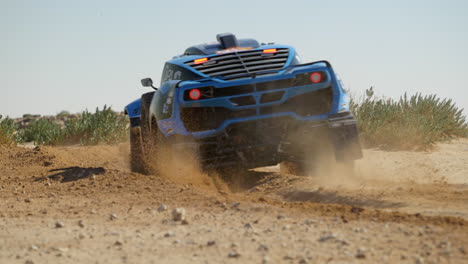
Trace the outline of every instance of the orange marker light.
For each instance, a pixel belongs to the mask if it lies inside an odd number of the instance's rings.
[[[208,61],[208,58],[200,58],[202,59],[198,59],[194,60],[195,65],[196,64],[200,64],[205,62]]]
[[[263,53],[276,53],[277,51],[277,49],[275,48],[273,49],[267,49],[263,50]]]

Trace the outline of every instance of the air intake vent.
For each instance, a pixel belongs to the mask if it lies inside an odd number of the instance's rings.
[[[277,49],[275,53],[265,53],[261,50],[238,51],[236,52],[210,57],[207,62],[200,64],[196,64],[192,61],[184,63],[191,67],[198,71],[211,77],[219,77],[225,79],[233,79],[249,77],[253,75],[262,75],[281,70],[284,66],[289,56],[289,51],[286,47],[281,49]]]

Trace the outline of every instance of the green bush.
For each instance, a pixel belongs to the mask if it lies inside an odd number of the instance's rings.
[[[432,146],[435,142],[442,141],[456,137],[466,137],[468,134],[468,127],[462,109],[458,109],[455,105],[452,100],[439,98],[435,95],[429,95],[425,96],[418,94],[408,97],[406,93],[397,100],[386,98],[375,98],[372,88],[366,91],[366,98],[358,102],[353,102],[350,107],[358,121],[361,137],[365,147],[379,147],[385,149],[396,149],[417,150],[426,149]]]
[[[32,122],[28,127],[20,130],[17,137],[17,142],[32,142],[38,145],[56,145],[61,143],[64,138],[64,134],[60,126],[52,121],[47,119],[42,118]]]
[[[103,110],[96,109],[95,114],[85,111],[78,117],[69,119],[62,125],[45,118],[41,118],[33,122],[26,128],[19,130],[18,134],[16,138],[17,142],[33,142],[38,145],[53,145],[70,144],[93,145],[102,143],[109,144],[114,144],[126,140],[127,136],[127,120],[123,117],[112,111],[110,107],[104,106]],[[69,112],[61,112],[57,117],[66,115],[69,116]]]
[[[71,115],[69,111],[62,111],[55,116],[60,119],[61,118],[65,118],[70,116]]]
[[[79,143],[83,145],[95,145],[100,143],[113,144],[121,142],[127,138],[127,120],[123,117],[112,111],[110,107],[104,106],[103,110],[96,109],[95,113],[91,113],[87,111],[83,111],[80,118],[72,119],[66,121],[64,130],[65,134],[65,142],[70,143]]]
[[[15,143],[15,135],[17,128],[16,124],[15,124],[14,120],[11,119],[7,117],[8,118],[3,118],[2,114],[1,116],[0,114],[0,145],[10,145],[14,143]]]

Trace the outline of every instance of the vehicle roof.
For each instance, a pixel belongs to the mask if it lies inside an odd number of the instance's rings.
[[[213,42],[211,43],[207,43],[196,45],[190,47],[185,50],[184,55],[209,55],[214,54],[218,51],[220,51],[224,49],[220,43],[218,42]],[[238,43],[239,43],[238,47],[247,48],[247,47],[255,49],[259,47],[260,45],[257,40],[253,39],[237,39]]]
[[[188,61],[193,60],[200,58],[220,55],[222,54],[217,54],[215,50],[214,53],[208,54],[188,55],[184,54],[179,56],[177,56],[168,61],[167,62],[175,64],[183,64],[183,63]],[[251,50],[258,50],[276,48],[286,48],[290,49],[290,53],[294,51],[294,48],[292,46],[279,44],[261,44],[256,47],[256,48],[252,47],[253,49]],[[213,46],[217,43],[212,43]],[[248,46],[244,47],[241,48],[247,48]],[[222,53],[224,54],[228,54],[229,52],[227,53]],[[216,50],[219,51],[221,50]],[[243,51],[238,51],[241,52]]]

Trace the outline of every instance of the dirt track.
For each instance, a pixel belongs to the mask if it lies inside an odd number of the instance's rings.
[[[200,173],[178,172],[164,177],[139,175],[128,170],[128,145],[112,146],[27,149],[23,148],[0,148],[0,263],[342,263],[468,263],[468,140],[460,140],[447,144],[441,144],[433,152],[386,152],[371,150],[365,152],[365,159],[358,164],[355,178],[339,172],[317,177],[300,177],[279,174],[276,167],[264,168],[248,172],[227,185]],[[171,210],[176,207],[186,208],[188,224],[172,221]],[[161,212],[157,210],[161,203],[168,205],[168,210]]]

